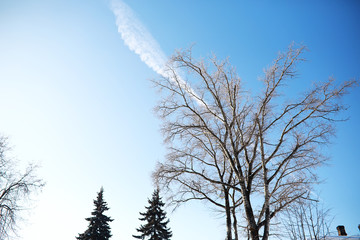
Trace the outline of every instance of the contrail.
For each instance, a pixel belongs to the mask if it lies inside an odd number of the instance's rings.
[[[131,8],[122,1],[120,0],[113,0],[111,3],[111,8],[116,18],[116,23],[118,30],[126,46],[132,51],[139,55],[140,59],[147,65],[157,73],[165,77],[167,77],[164,71],[164,67],[167,59],[156,40],[152,36],[135,15]]]
[[[168,72],[165,71],[165,65],[167,61],[167,57],[166,56],[157,42],[150,33],[136,16],[130,7],[120,0],[111,0],[111,8],[116,18],[116,24],[119,32],[126,46],[128,46],[130,50],[138,54],[140,58],[143,62],[157,73],[164,77],[169,79],[175,82],[175,78],[179,81],[180,87],[189,93],[192,98],[200,105],[204,105],[204,103],[200,101],[198,96],[190,86],[175,72],[175,76],[171,76]]]

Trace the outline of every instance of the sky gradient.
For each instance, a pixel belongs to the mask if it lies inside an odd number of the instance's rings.
[[[259,1],[255,3],[248,1],[150,1],[60,0],[2,0],[0,7],[0,133],[9,137],[13,157],[19,160],[20,168],[27,162],[35,162],[42,166],[37,174],[48,183],[42,192],[34,196],[33,209],[23,217],[28,219],[22,223],[18,238],[26,240],[72,239],[87,228],[86,217],[90,216],[97,191],[104,186],[104,197],[110,208],[108,215],[115,219],[111,224],[113,239],[130,239],[140,225],[138,219],[154,189],[150,177],[157,161],[163,160],[166,152],[159,129],[161,121],[153,115],[153,108],[159,99],[149,80],[160,77],[163,61],[177,49],[193,47],[195,56],[205,58],[213,53],[220,58],[228,57],[247,87],[254,92],[262,91],[258,79],[280,51],[284,51],[291,42],[303,43],[309,49],[305,54],[307,61],[299,65],[299,76],[293,83],[290,94],[307,89],[314,82],[333,76],[338,82],[360,77],[360,3],[356,1]],[[323,150],[330,158],[329,164],[318,171],[323,182],[318,187],[321,198],[334,215],[333,228],[344,224],[348,234],[358,234],[360,190],[360,162],[357,154],[360,116],[360,89],[356,88],[343,99],[350,109],[343,115],[350,120],[338,124],[337,134],[329,147]],[[173,211],[167,209],[174,240],[222,239],[226,236],[223,218],[201,203],[193,202]]]

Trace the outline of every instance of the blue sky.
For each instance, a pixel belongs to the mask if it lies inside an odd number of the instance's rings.
[[[8,137],[13,149],[12,155],[23,162],[37,162],[42,166],[37,173],[48,183],[43,191],[34,197],[34,208],[25,216],[28,220],[21,225],[20,240],[71,239],[86,229],[87,223],[84,218],[89,216],[93,206],[92,201],[102,185],[105,190],[104,196],[111,208],[108,213],[115,221],[111,223],[113,239],[130,239],[140,224],[138,218],[153,190],[150,176],[156,162],[164,158],[165,150],[159,130],[161,121],[155,117],[152,110],[159,98],[148,80],[159,77],[156,72],[140,59],[139,55],[130,50],[118,32],[115,16],[109,1],[101,0],[1,0],[0,8],[0,132]],[[204,57],[214,53],[220,58],[228,57],[249,89],[255,92],[262,88],[258,78],[280,51],[285,49],[293,41],[305,44],[310,49],[305,54],[307,61],[299,66],[300,75],[294,84],[297,89],[304,90],[313,82],[324,80],[331,76],[341,81],[360,77],[360,14],[360,3],[356,1],[216,1],[151,1],[129,0],[125,2],[133,12],[133,16],[157,43],[157,52],[169,56],[177,49],[194,45],[195,56]],[[333,225],[345,225],[348,233],[357,234],[360,213],[359,206],[360,161],[357,153],[360,116],[360,89],[356,88],[343,101],[350,107],[344,116],[350,117],[349,121],[339,124],[336,138],[332,139],[332,145],[324,150],[331,159],[328,166],[318,171],[324,182],[318,188],[325,205],[331,208],[335,217]],[[174,236],[172,240],[189,239],[224,239],[223,218],[199,203],[191,203],[173,212],[168,210]]]

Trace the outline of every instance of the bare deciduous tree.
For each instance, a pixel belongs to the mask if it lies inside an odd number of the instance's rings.
[[[0,240],[7,239],[10,233],[16,231],[16,223],[19,218],[19,212],[24,209],[23,202],[28,199],[31,192],[42,188],[44,184],[42,180],[38,179],[34,174],[37,167],[31,165],[22,173],[17,172],[14,167],[14,163],[6,154],[9,149],[7,146],[7,141],[5,137],[0,136]]]
[[[325,240],[330,233],[330,227],[332,220],[330,216],[329,209],[324,208],[318,199],[311,200],[309,196],[307,199],[302,199],[298,201],[291,207],[286,209],[283,220],[283,225],[287,232],[287,239],[294,240],[305,240],[309,239],[316,240]]]
[[[197,165],[211,165],[217,160],[225,159],[224,169],[227,174],[233,174],[236,179],[235,185],[229,185],[220,181],[218,186],[228,186],[240,194],[247,227],[252,240],[269,239],[271,220],[280,212],[299,199],[307,195],[313,184],[317,182],[317,176],[314,170],[326,160],[319,149],[320,145],[327,144],[334,131],[337,114],[346,109],[339,101],[348,89],[356,85],[357,81],[348,81],[336,86],[335,80],[331,78],[326,81],[314,84],[310,90],[296,98],[291,96],[287,99],[283,91],[289,80],[296,76],[296,65],[303,60],[301,56],[304,50],[303,46],[298,47],[291,45],[286,53],[281,53],[271,66],[266,70],[263,78],[264,88],[263,92],[257,96],[252,96],[242,88],[241,80],[227,61],[218,61],[214,56],[209,62],[193,60],[190,50],[177,53],[170,61],[167,71],[167,78],[159,79],[153,82],[165,94],[155,109],[163,121],[162,129],[169,147],[169,154],[165,164],[177,167],[182,164],[188,168]],[[177,74],[181,71],[187,73],[186,81]],[[169,181],[178,181],[174,178]]]

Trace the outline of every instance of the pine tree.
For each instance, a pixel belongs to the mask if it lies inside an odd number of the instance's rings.
[[[138,219],[142,221],[146,221],[146,224],[142,225],[138,228],[136,230],[142,234],[138,235],[133,235],[134,238],[143,239],[146,237],[150,240],[170,240],[170,237],[172,237],[172,233],[167,226],[170,220],[166,220],[166,212],[161,208],[165,205],[162,201],[159,195],[159,189],[154,191],[151,200],[147,200],[150,206],[144,208],[148,210],[144,213],[139,212],[143,217]]]
[[[100,191],[98,194],[97,198],[94,202],[95,208],[93,212],[90,214],[93,216],[85,219],[90,222],[87,230],[83,233],[76,237],[79,240],[107,240],[112,236],[111,234],[110,227],[108,222],[110,222],[114,220],[102,213],[105,213],[103,212],[108,210],[107,204],[103,199],[103,188],[101,187]]]

